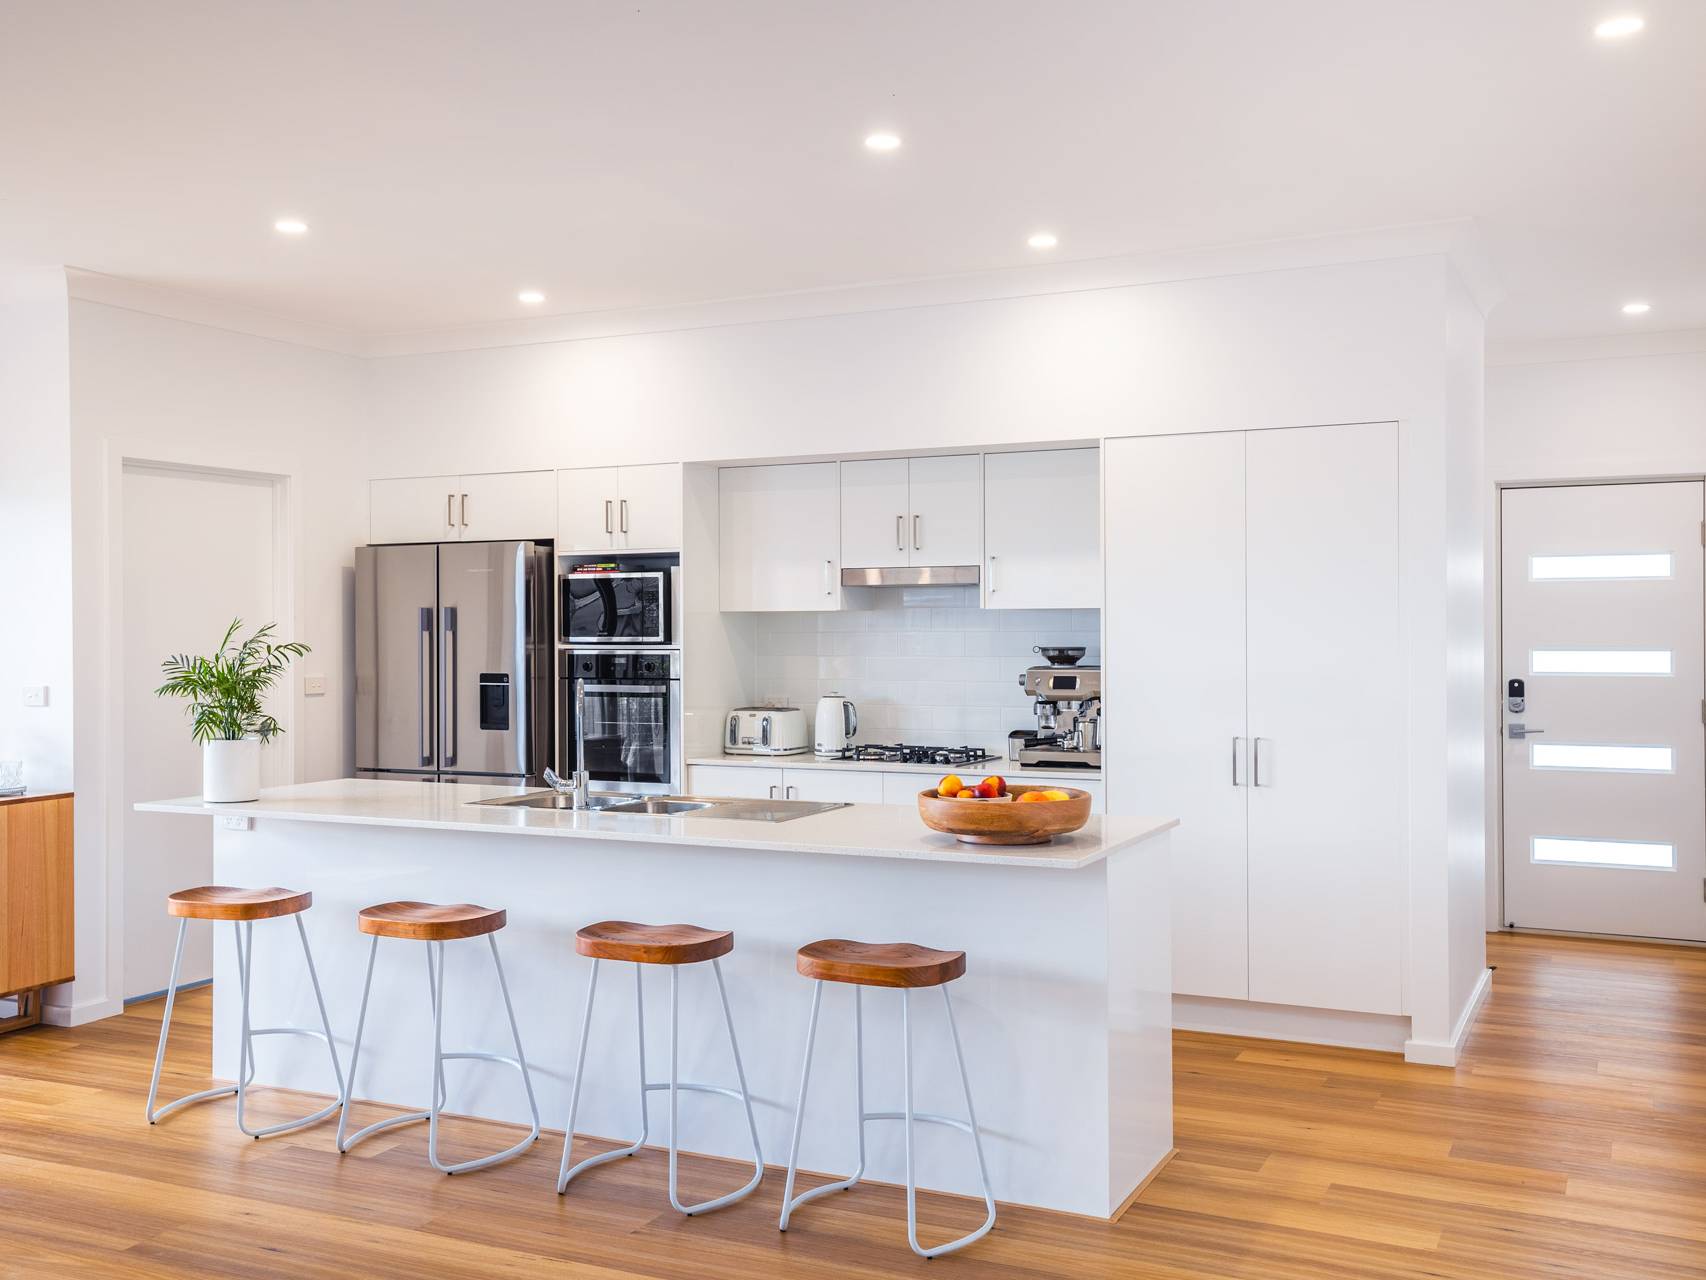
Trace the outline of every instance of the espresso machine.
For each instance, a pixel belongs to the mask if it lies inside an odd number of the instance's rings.
[[[1033,699],[1037,725],[1035,730],[1014,730],[1009,736],[1009,758],[1022,766],[1099,768],[1102,764],[1100,722],[1102,707],[1100,666],[1077,666],[1085,651],[1084,647],[1035,647],[1049,664],[1029,667],[1020,678],[1020,684]]]

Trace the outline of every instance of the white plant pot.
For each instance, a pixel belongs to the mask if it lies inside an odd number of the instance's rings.
[[[216,740],[204,742],[202,798],[205,802],[228,803],[252,801],[258,799],[260,788],[260,741],[257,736],[237,740]]]

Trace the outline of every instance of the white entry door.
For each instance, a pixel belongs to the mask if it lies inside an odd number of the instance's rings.
[[[1503,713],[1505,920],[1518,927],[1706,941],[1706,728],[1703,724],[1703,486],[1699,481],[1507,490],[1502,497],[1503,680],[1523,680],[1524,710]]]
[[[168,984],[178,922],[165,915],[167,893],[213,882],[212,825],[133,811],[136,801],[195,794],[201,790],[201,749],[192,739],[183,701],[158,699],[153,692],[163,681],[159,663],[170,654],[212,652],[232,619],[241,617],[246,632],[276,617],[275,485],[270,479],[126,464],[123,475],[123,642],[124,804],[118,853],[124,869],[124,996],[130,998],[158,992]],[[182,982],[210,978],[214,929],[196,926],[187,932]],[[287,745],[275,744],[262,749],[263,785],[280,782]],[[231,946],[228,930],[220,932],[221,946]]]

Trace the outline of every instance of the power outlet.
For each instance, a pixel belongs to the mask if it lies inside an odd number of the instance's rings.
[[[217,819],[217,824],[221,829],[233,831],[251,831],[253,827],[253,817],[248,815],[220,815]]]
[[[303,691],[305,696],[313,697],[324,696],[327,691],[328,682],[326,675],[305,675],[303,682]]]
[[[23,691],[23,705],[27,707],[44,707],[48,705],[49,697],[49,686],[24,686]]]

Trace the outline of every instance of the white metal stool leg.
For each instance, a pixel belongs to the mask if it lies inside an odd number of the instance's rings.
[[[865,1166],[864,1124],[874,1120],[904,1121],[909,1245],[927,1259],[964,1248],[989,1232],[995,1223],[996,1208],[972,1103],[968,1077],[947,986],[942,988],[967,1110],[967,1120],[913,1111],[912,1052],[909,991],[902,987],[903,1061],[905,1088],[905,1110],[900,1112],[866,1112],[864,1108],[861,986],[854,985],[855,1003],[856,1084],[859,1160],[853,1175],[793,1196],[804,1110],[809,1082],[813,1047],[823,984],[817,981],[810,1018],[779,1230],[786,1231],[793,1211],[809,1201],[838,1190],[849,1190],[861,1180]],[[976,1231],[953,1241],[926,1250],[918,1243],[916,1221],[916,1185],[913,1156],[913,1122],[940,1124],[971,1134],[976,1151],[987,1209],[987,1219]]]
[[[342,1105],[345,1084],[305,930],[299,913],[295,920],[322,1023],[322,1030],[293,1027],[253,1028],[250,1018],[253,953],[253,921],[233,922],[241,1000],[241,1021],[238,1080],[234,1085],[222,1086],[188,1095],[156,1110],[155,1104],[180,972],[183,947],[189,918],[181,918],[147,1107],[147,1116],[151,1125],[174,1111],[195,1102],[235,1094],[237,1099],[236,1122],[240,1131],[256,1139],[304,1128],[327,1118]],[[255,1075],[253,1037],[269,1035],[296,1035],[319,1039],[327,1046],[337,1084],[339,1098],[310,1115],[259,1129],[250,1129],[246,1119],[247,1091]]]
[[[570,1167],[569,1160],[600,961],[595,959],[589,986],[563,1158],[559,1169],[558,1190],[562,1194],[571,1180],[590,1167],[639,1152],[649,1131],[648,1093],[668,1089],[670,1096],[670,1122],[668,1195],[673,1208],[687,1216],[695,1216],[726,1206],[746,1197],[761,1183],[765,1171],[761,1146],[732,1020],[732,1013],[718,959],[710,960],[717,983],[739,1084],[739,1089],[678,1080],[679,965],[670,966],[671,989],[670,1042],[670,1074],[668,1082],[648,1082],[645,1066],[642,966],[636,963],[636,1008],[639,1025],[640,1098],[642,1117],[641,1137],[629,1146],[592,1156]],[[721,1197],[691,1205],[682,1205],[678,1192],[678,1101],[681,1091],[717,1094],[744,1102],[755,1161],[755,1173],[745,1185]]]
[[[494,935],[487,935],[516,1051],[514,1056],[469,1051],[443,1052],[442,1043],[444,988],[444,942],[427,942],[428,977],[433,1021],[433,1058],[429,1108],[382,1119],[346,1136],[349,1110],[352,1100],[379,939],[375,934],[371,946],[351,1064],[338,1131],[338,1148],[341,1154],[375,1132],[408,1123],[426,1120],[429,1126],[428,1153],[431,1166],[449,1175],[486,1167],[518,1156],[540,1136],[539,1113]],[[438,1154],[439,1119],[448,1095],[443,1065],[447,1060],[473,1060],[495,1062],[514,1067],[521,1076],[529,1100],[532,1122],[529,1134],[516,1144],[494,1154],[452,1164],[443,1163]]]

